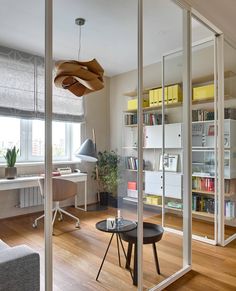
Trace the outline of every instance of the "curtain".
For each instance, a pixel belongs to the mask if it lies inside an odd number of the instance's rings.
[[[1,47],[0,45],[0,115],[24,118],[44,118],[44,60],[42,57],[36,56],[9,48]],[[84,121],[84,104],[83,97],[78,98],[68,91],[63,89],[57,88],[53,85],[53,119],[56,120],[71,122],[80,122]]]

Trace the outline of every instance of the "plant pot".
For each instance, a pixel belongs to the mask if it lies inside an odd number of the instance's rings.
[[[109,193],[108,201],[108,205],[111,207],[116,208],[120,208],[122,207],[123,199],[122,197],[113,197],[111,193]]]
[[[110,193],[106,192],[101,192],[99,193],[100,197],[100,205],[104,206],[108,206],[108,194]]]
[[[17,175],[17,168],[15,167],[9,167],[5,168],[5,177],[8,179],[15,179]]]

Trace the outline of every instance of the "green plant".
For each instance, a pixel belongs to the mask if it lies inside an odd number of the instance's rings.
[[[98,152],[98,160],[94,169],[92,176],[98,183],[99,191],[102,192],[109,192],[113,194],[114,195],[116,195],[118,182],[118,164],[120,160],[119,156],[113,151],[104,151],[102,152]]]
[[[16,149],[15,145],[12,149],[9,149],[8,147],[6,154],[5,156],[4,154],[4,158],[5,158],[7,163],[7,167],[14,167],[15,165],[17,156],[19,152],[19,149]]]

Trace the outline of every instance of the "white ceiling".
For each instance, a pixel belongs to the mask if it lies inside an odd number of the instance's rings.
[[[86,23],[82,30],[82,42],[81,59],[88,60],[95,57],[101,64],[104,67],[106,76],[111,76],[135,69],[137,66],[137,0],[58,0],[54,2],[54,59],[76,59],[78,50],[78,28],[74,22],[76,17],[82,17],[86,19]],[[0,44],[36,54],[43,55],[44,51],[44,0],[28,0],[1,0],[0,19],[1,19],[0,32]],[[182,41],[182,22],[181,9],[170,1],[164,0],[144,0],[144,61],[145,65],[151,64],[160,60],[161,56],[167,52],[181,47]],[[205,38],[210,35],[209,31],[196,22],[194,22],[193,29],[194,40]]]
[[[194,8],[221,30],[227,37],[230,40],[236,45],[236,0],[182,0],[184,1]]]

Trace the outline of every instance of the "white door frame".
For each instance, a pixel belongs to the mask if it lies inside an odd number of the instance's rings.
[[[45,180],[44,191],[45,195],[44,200],[44,211],[45,215],[44,222],[45,264],[45,291],[53,291],[53,270],[52,229],[52,187],[52,120],[52,84],[53,80],[52,76],[53,68],[53,56],[52,58],[53,51],[52,47],[53,39],[53,0],[45,0],[45,173]]]

